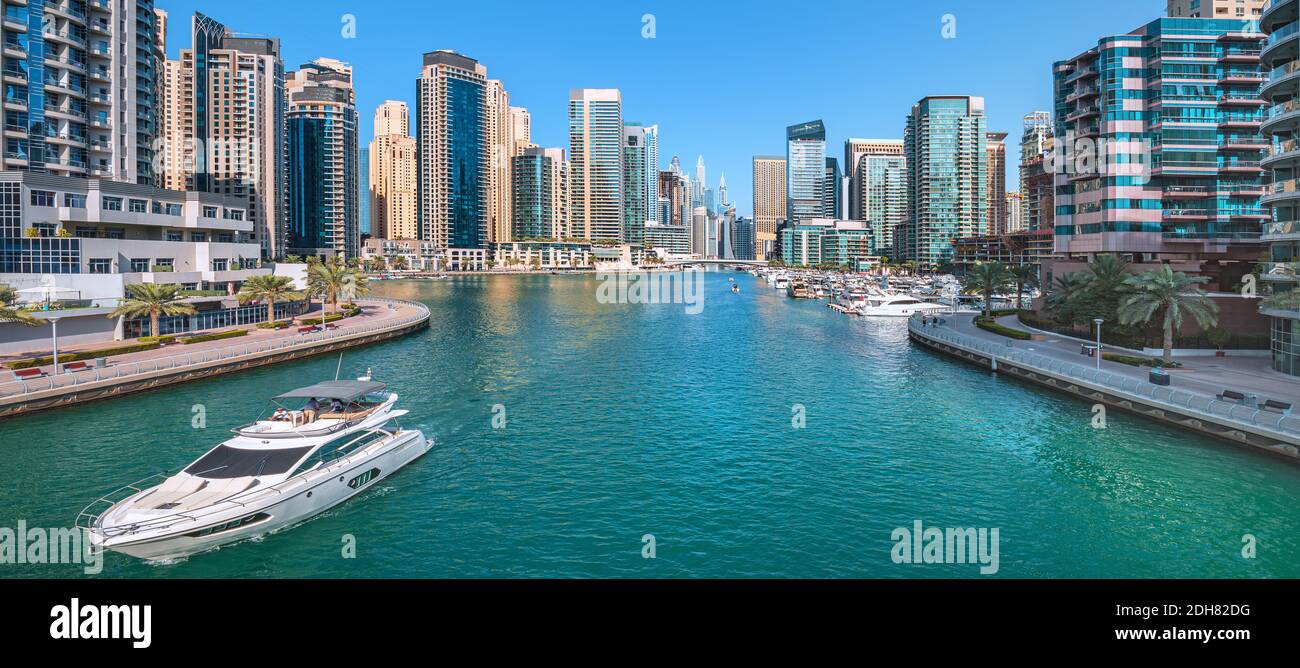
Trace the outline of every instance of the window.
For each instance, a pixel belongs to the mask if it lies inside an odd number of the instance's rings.
[[[202,211],[203,211],[202,217],[207,218],[218,218],[218,208],[214,206],[204,206]]]
[[[269,450],[263,449],[252,450],[231,447],[223,444],[216,447],[186,469],[185,472],[194,476],[209,479],[227,479],[254,476],[275,475],[287,472],[304,455],[311,450],[313,446]]]
[[[51,207],[55,207],[55,193],[50,191],[36,190],[31,190],[31,206]]]
[[[90,226],[84,226],[80,225],[75,227],[75,236],[79,238],[97,238],[97,228]]]
[[[169,272],[173,270],[174,264],[174,258],[155,258],[153,270],[163,272]]]
[[[166,230],[165,233],[165,240],[171,242],[183,242],[183,232],[175,230]]]
[[[216,235],[216,241],[222,243],[234,243],[234,234],[227,232],[223,232]]]
[[[212,271],[226,271],[228,267],[228,259],[224,258],[212,258]]]
[[[224,216],[226,219],[240,221],[244,220],[244,211],[236,209],[225,209]]]
[[[139,199],[130,199],[128,203],[130,213],[148,213],[148,201]]]
[[[82,209],[86,208],[86,196],[82,194],[65,193],[63,199],[63,206],[69,208],[77,208]]]
[[[102,201],[102,209],[109,211],[122,211],[123,201],[121,197],[104,197]]]
[[[103,258],[91,258],[89,261],[89,273],[94,274],[108,274],[112,273],[112,263],[111,259]]]
[[[105,234],[105,238],[118,240],[122,240],[126,238],[125,228],[107,228],[104,230]]]
[[[347,483],[350,488],[358,489],[364,486],[378,477],[381,471],[377,468],[374,468],[352,479]]]
[[[151,262],[149,258],[132,258],[130,261],[131,271],[141,273],[149,271]]]
[[[191,233],[191,242],[207,242],[207,233],[202,231],[195,231]]]

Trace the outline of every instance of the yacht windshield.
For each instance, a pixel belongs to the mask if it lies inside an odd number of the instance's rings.
[[[311,450],[311,446],[295,448],[263,450],[249,450],[220,445],[187,468],[184,472],[194,476],[211,479],[221,479],[280,474],[286,472],[304,455]]]

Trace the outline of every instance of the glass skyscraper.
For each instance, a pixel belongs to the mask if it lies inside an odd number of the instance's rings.
[[[417,82],[417,104],[419,156],[419,220],[422,240],[431,241],[438,250],[482,248],[487,242],[489,145],[486,87],[486,68],[475,60],[451,51],[437,51],[424,54],[423,72]]]
[[[359,256],[359,163],[358,114],[355,104],[351,67],[341,62],[322,58],[304,66],[291,76],[287,87],[289,96],[288,121],[288,246],[292,254]]]
[[[824,186],[826,165],[825,128],[822,120],[817,120],[787,127],[786,183],[787,189],[787,221],[792,224],[808,219],[825,217]]]
[[[921,99],[913,108],[907,119],[904,138],[904,152],[908,171],[909,215],[901,236],[895,235],[895,253],[904,258],[916,261],[922,268],[932,268],[953,258],[953,239],[988,234],[987,205],[988,169],[986,123],[983,98],[964,96],[932,96]]]
[[[590,240],[621,242],[626,234],[622,223],[624,190],[622,186],[624,125],[622,117],[621,94],[617,89],[573,89],[570,95],[569,107],[570,169],[570,204],[573,235]]]

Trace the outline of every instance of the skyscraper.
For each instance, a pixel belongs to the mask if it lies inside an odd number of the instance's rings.
[[[988,163],[986,123],[983,98],[966,96],[928,96],[914,105],[907,119],[904,140],[904,150],[908,171],[909,215],[901,236],[895,235],[895,253],[930,269],[953,258],[953,239],[988,234]]]
[[[825,127],[821,120],[817,120],[787,127],[786,183],[787,193],[787,210],[785,218],[792,223],[807,219],[824,217],[824,186],[827,163],[825,153]]]
[[[493,79],[487,82],[486,90],[487,100],[487,135],[490,148],[490,164],[488,182],[489,202],[488,243],[510,242],[512,220],[511,211],[511,158],[515,153],[516,147],[512,136],[515,120],[510,112],[509,95],[501,81]]]
[[[1005,140],[1008,134],[999,132],[989,132],[986,137],[987,145],[988,167],[987,171],[988,185],[986,189],[988,200],[986,218],[989,234],[1003,234],[1007,232],[1006,191],[1006,151]]]
[[[645,202],[647,207],[646,222],[664,222],[659,219],[659,186],[659,125],[651,125],[644,128],[645,138],[645,172],[644,181],[646,188]]]
[[[4,2],[4,61],[6,122],[3,169],[67,176],[99,178],[154,185],[153,153],[158,135],[161,48],[153,0],[134,0],[117,3],[100,2],[84,3]]]
[[[705,196],[705,192],[707,188],[706,172],[704,158],[698,155],[695,177],[695,189],[693,193],[693,206],[699,206],[704,204]]]
[[[1020,144],[1019,169],[1019,191],[1022,195],[1022,215],[1026,222],[1033,216],[1032,209],[1039,205],[1040,198],[1031,191],[1029,180],[1033,175],[1035,170],[1042,172],[1042,158],[1050,151],[1052,144],[1052,126],[1051,113],[1044,111],[1035,111],[1023,117],[1023,126]],[[1029,229],[1038,229],[1030,225]]]
[[[843,219],[842,210],[842,191],[841,174],[837,158],[832,157],[826,157],[824,178],[822,186],[822,217],[832,219]]]
[[[1271,219],[1263,224],[1262,240],[1268,244],[1267,262],[1261,270],[1262,292],[1273,298],[1262,306],[1262,313],[1268,317],[1273,370],[1290,375],[1300,375],[1300,312],[1287,303],[1300,287],[1300,221],[1300,103],[1300,79],[1291,74],[1300,70],[1300,53],[1297,49],[1296,25],[1300,15],[1300,0],[1274,0],[1261,20],[1260,28],[1270,36],[1262,56],[1271,72],[1284,74],[1270,77],[1262,86],[1262,94],[1275,111],[1260,129],[1271,141],[1273,147],[1263,164],[1271,172],[1270,185],[1261,201],[1272,213]]]
[[[179,113],[178,137],[168,137],[184,148],[181,163],[186,189],[223,194],[248,199],[248,214],[254,222],[253,238],[260,244],[264,258],[283,257],[286,247],[286,112],[285,77],[278,38],[240,36],[210,17],[195,13],[192,22],[192,47],[181,51],[179,66],[180,93],[173,99],[180,107]],[[166,181],[179,181],[173,176]]]
[[[414,240],[420,238],[417,212],[418,198],[418,150],[416,140],[410,136],[408,107],[405,102],[389,100],[382,103],[375,111],[374,138],[369,145],[369,193],[371,218],[370,225],[371,235],[376,238]]]
[[[333,59],[320,58],[290,74],[286,87],[288,98],[288,198],[286,243],[290,253],[302,255],[327,255],[359,257],[360,245],[358,198],[359,153],[358,118],[350,65]]]
[[[909,198],[907,164],[902,140],[863,140],[863,152],[858,159],[854,181],[859,209],[852,219],[867,221],[876,252],[887,257],[896,257],[895,238],[897,232],[907,219]]]
[[[574,236],[590,240],[621,241],[624,234],[622,223],[623,204],[622,175],[622,152],[623,128],[621,94],[617,89],[575,89],[571,91],[568,111],[570,147],[570,213]]]
[[[1174,17],[1207,18],[1249,20],[1258,20],[1267,0],[1167,0],[1167,16]]]
[[[1264,38],[1252,20],[1162,17],[1123,35],[1104,36],[1091,48],[1054,65],[1055,135],[1067,153],[1055,164],[1055,252],[1066,257],[1050,264],[1049,276],[1079,270],[1099,253],[1126,254],[1136,270],[1176,261],[1182,271],[1207,277],[1206,291],[1235,292],[1243,276],[1253,272],[1262,250],[1261,227],[1273,216],[1259,201],[1264,188],[1260,164],[1268,144],[1259,130],[1267,117],[1259,90],[1265,78],[1259,59]],[[1171,54],[1203,54],[1188,62],[1171,65]],[[1159,108],[1159,115],[1131,113],[1134,108]],[[1085,160],[1077,156],[1094,151],[1105,159]],[[1233,327],[1244,328],[1250,323],[1238,318]]]
[[[562,240],[571,236],[568,227],[568,169],[563,149],[551,148],[529,147],[522,154],[511,159],[513,191],[512,213],[514,217],[512,235],[514,240],[526,240],[545,239]]]
[[[646,182],[647,172],[647,152],[644,126],[630,122],[623,127],[622,158],[622,187],[623,205],[622,224],[623,228],[622,241],[639,248],[644,238],[644,226],[649,207],[646,201],[648,190]]]
[[[424,54],[422,71],[417,83],[419,218],[422,240],[431,242],[436,250],[482,248],[488,238],[491,154],[486,67],[473,59],[452,51],[441,50]]]
[[[766,259],[775,247],[778,222],[787,216],[787,174],[786,159],[780,156],[758,155],[753,157],[753,205],[755,232],[755,259]]]
[[[514,155],[523,155],[525,149],[531,147],[531,117],[529,112],[526,108],[518,107],[510,107],[510,112],[512,127],[511,134],[514,144]]]

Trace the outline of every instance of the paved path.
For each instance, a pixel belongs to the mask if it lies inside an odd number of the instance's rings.
[[[254,325],[214,330],[204,330],[203,334],[238,329],[249,329],[250,333],[242,337],[191,344],[173,344],[152,350],[113,356],[108,359],[110,365],[114,365],[169,357],[181,354],[204,352],[230,347],[245,346],[250,342],[262,342],[299,336],[296,326],[280,330],[259,329]],[[417,311],[409,306],[400,306],[392,311],[387,305],[357,300],[363,308],[362,314],[334,322],[340,326],[352,326],[378,323],[387,320],[413,315]],[[134,344],[137,340],[128,340],[82,345],[60,346],[60,356],[71,353],[116,348]],[[34,357],[51,355],[51,350],[48,346],[42,349],[23,353],[0,356],[0,363]],[[306,321],[320,317],[321,310],[317,308],[297,318]],[[7,370],[0,370],[0,382],[11,381],[11,373]],[[52,366],[41,367],[47,373],[52,373]],[[191,336],[195,333],[189,333],[181,336]]]
[[[1171,388],[1213,397],[1226,389],[1258,395],[1261,401],[1267,398],[1290,402],[1300,410],[1300,379],[1274,371],[1267,357],[1232,357],[1230,351],[1228,357],[1185,357],[1177,360],[1183,364],[1183,368],[1171,372]],[[1022,341],[1010,339],[978,328],[973,323],[974,314],[957,314],[947,317],[945,327],[965,336],[975,337],[999,345],[1011,342],[1014,348],[1076,364],[1093,366],[1097,360],[1080,355],[1080,341],[1048,333],[1046,341]],[[1101,370],[1147,382],[1148,369],[1102,360]],[[999,324],[1024,331],[1030,331],[1014,315],[997,319]]]

